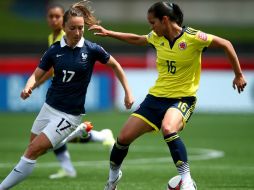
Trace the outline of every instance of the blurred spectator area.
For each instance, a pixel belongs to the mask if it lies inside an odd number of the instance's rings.
[[[204,54],[202,64],[202,79],[199,94],[201,95],[196,110],[215,111],[254,112],[254,53],[254,37],[253,33],[254,29],[254,0],[243,0],[239,1],[233,0],[175,0],[180,6],[184,13],[184,25],[231,40],[238,54],[240,61],[248,82],[248,85],[245,92],[240,96],[236,93],[232,93],[232,77],[233,73],[230,65],[223,51],[215,51],[209,48]],[[20,92],[25,84],[27,78],[34,70],[38,64],[40,58],[47,48],[47,38],[50,32],[46,22],[46,8],[49,3],[55,2],[61,4],[67,9],[70,5],[77,1],[69,0],[0,0],[0,18],[1,22],[0,33],[0,84],[1,88],[0,99],[0,111],[11,111],[38,110],[43,102],[48,83],[35,91],[36,94],[29,101],[23,102],[19,97]],[[157,76],[155,69],[155,56],[153,48],[130,45],[123,42],[109,38],[94,36],[86,27],[84,37],[101,45],[118,60],[125,69],[131,87],[132,87],[137,104],[133,106],[135,108],[153,84]],[[102,25],[109,29],[126,32],[131,32],[139,34],[148,34],[150,29],[146,19],[146,14],[149,7],[158,0],[90,0],[96,16],[100,20]],[[122,106],[122,87],[116,82],[111,70],[107,70],[102,64],[95,64],[94,75],[88,91],[86,107],[90,110],[99,110]]]
[[[213,0],[209,1],[197,0],[177,0],[184,13],[184,25],[203,30],[205,32],[214,34],[230,40],[236,48],[237,53],[248,55],[254,53],[254,37],[253,33],[254,27],[254,1],[244,0],[240,1],[232,0]],[[5,0],[0,2],[0,17],[2,24],[0,31],[0,56],[17,55],[41,55],[47,47],[47,37],[50,32],[47,26],[46,19],[46,8],[49,3],[57,3],[61,4],[67,9],[73,3],[78,2],[71,0],[40,0],[36,1],[24,0]],[[150,0],[90,0],[90,3],[98,19],[101,20],[103,26],[113,30],[138,33],[139,34],[145,34],[149,33],[150,29],[146,19],[146,14],[149,7],[156,1]],[[109,38],[105,38],[94,36],[91,32],[85,31],[85,37],[102,45],[109,51],[113,53],[134,54],[142,54],[148,51],[148,48],[131,46],[117,40]],[[208,50],[208,53],[220,53]]]

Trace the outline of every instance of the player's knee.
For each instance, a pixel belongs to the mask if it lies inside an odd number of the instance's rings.
[[[120,134],[117,139],[118,142],[122,144],[126,144],[127,140],[127,136],[123,134]]]
[[[131,144],[132,140],[131,136],[130,135],[125,133],[121,133],[121,135],[120,133],[117,139],[118,142],[122,144],[127,144],[125,145],[129,144],[127,145]]]
[[[161,129],[163,134],[166,135],[174,133],[179,131],[177,126],[170,124],[162,124]]]
[[[40,148],[41,147],[35,144],[36,143],[31,142],[28,147],[25,153],[25,157],[33,160],[37,159],[40,155],[42,155],[45,151]]]

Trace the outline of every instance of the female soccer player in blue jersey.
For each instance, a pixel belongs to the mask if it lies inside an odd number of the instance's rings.
[[[88,85],[90,81],[95,62],[98,61],[111,67],[122,85],[125,92],[124,103],[126,108],[130,109],[133,103],[132,95],[123,70],[118,62],[100,46],[83,38],[84,26],[90,26],[97,23],[96,19],[90,11],[85,1],[82,1],[71,6],[69,10],[65,12],[63,21],[64,21],[63,27],[65,34],[61,41],[54,44],[48,49],[42,57],[40,63],[28,80],[26,85],[21,94],[21,99],[27,99],[38,84],[38,82],[49,69],[53,66],[54,72],[52,83],[48,90],[45,103],[33,124],[30,140],[30,143],[20,161],[3,181],[0,185],[0,190],[4,190],[9,189],[27,178],[35,166],[37,158],[45,153],[50,149],[55,147],[73,132],[77,127],[81,121],[82,116],[85,112],[84,104]]]
[[[52,31],[48,37],[48,45],[50,46],[54,43],[60,41],[65,34],[63,28],[63,24],[64,8],[62,5],[53,3],[48,6],[47,11],[47,22],[49,26]],[[111,150],[115,141],[113,135],[112,131],[109,129],[104,129],[100,131],[95,130],[91,130],[85,137],[81,136],[84,129],[83,122],[80,127],[77,128],[75,132],[76,136],[72,134],[72,138],[71,142],[85,143],[92,142],[100,142]],[[61,168],[55,173],[49,176],[50,179],[57,179],[65,177],[72,177],[70,178],[76,177],[77,173],[71,161],[70,155],[66,145],[65,144],[59,148],[57,148],[54,152],[60,164]],[[40,84],[53,77],[53,66],[43,77],[39,82]]]
[[[155,130],[159,131],[161,128],[164,139],[168,146],[172,157],[178,171],[182,178],[181,190],[194,190],[195,188],[192,181],[188,162],[186,148],[178,133],[184,128],[194,110],[196,101],[196,94],[199,84],[201,68],[201,56],[202,52],[206,47],[223,49],[227,57],[233,68],[235,75],[233,82],[233,87],[237,89],[239,93],[243,91],[246,84],[236,53],[232,45],[228,40],[193,29],[189,27],[182,27],[183,17],[183,13],[177,4],[166,2],[159,2],[152,5],[149,9],[147,15],[148,22],[150,23],[152,30],[148,35],[138,35],[130,33],[124,33],[107,30],[100,26],[96,25],[91,27],[90,30],[95,30],[96,35],[112,37],[136,45],[145,45],[150,44],[155,48],[157,57],[156,61],[156,65],[158,72],[158,78],[139,108],[131,114],[121,131],[111,153],[110,160],[110,167],[109,178],[104,190],[115,190],[116,186],[122,175],[120,168],[123,161],[128,152],[129,145],[137,138],[145,133]]]
[[[60,41],[61,39],[65,34],[64,30],[63,29],[63,21],[64,11],[65,13],[64,7],[58,4],[50,4],[47,9],[47,21],[48,25],[52,31],[49,35],[48,38],[48,45],[50,46],[54,43]],[[71,161],[70,153],[69,152],[67,148],[67,145],[64,144],[63,146],[54,150],[54,154],[55,154],[58,161],[59,161],[61,167],[62,168],[57,171],[57,173],[52,174],[48,177],[51,179],[56,179],[66,177],[76,177],[77,174],[75,169]],[[47,80],[53,77],[53,67],[41,78],[40,83],[44,83]]]

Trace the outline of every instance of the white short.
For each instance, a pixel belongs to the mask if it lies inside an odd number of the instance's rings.
[[[38,135],[42,132],[47,136],[51,143],[54,148],[57,145],[73,132],[81,122],[82,115],[77,116],[65,113],[57,110],[48,105],[48,104],[44,103],[37,117],[34,122],[32,127],[31,132],[37,135]]]

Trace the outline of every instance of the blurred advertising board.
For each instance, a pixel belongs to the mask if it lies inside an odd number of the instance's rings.
[[[0,100],[0,111],[36,111],[40,110],[40,109],[43,104],[45,100],[47,90],[50,84],[50,80],[33,91],[32,95],[27,100],[23,100],[20,98],[20,94],[25,85],[27,80],[29,76],[27,75],[15,74],[10,75],[0,75],[0,83],[1,87]],[[102,110],[111,108],[112,104],[112,87],[113,79],[109,75],[105,74],[95,74],[92,78],[88,88],[88,92],[86,98],[86,110]]]
[[[248,83],[247,88],[246,86],[245,91],[240,94],[238,94],[237,90],[233,90],[232,83],[234,75],[232,71],[228,71],[204,70],[201,76],[200,86],[197,94],[197,98],[196,111],[203,112],[254,112],[254,71],[245,71],[245,75],[247,79]],[[149,88],[153,86],[157,77],[157,73],[155,69],[143,70],[134,70],[128,69],[126,73],[135,98],[135,102],[133,106],[134,111],[144,99],[148,92]],[[115,104],[120,110],[124,111],[125,109],[122,103],[123,92],[119,83],[117,83]]]
[[[234,75],[230,65],[227,61],[225,57],[216,57],[203,57],[202,72],[200,86],[198,93],[198,100],[196,108],[197,111],[214,112],[254,112],[254,58],[239,58],[248,83],[244,92],[239,95],[232,87],[232,83]],[[0,83],[1,87],[0,96],[0,111],[35,111],[39,110],[45,99],[45,95],[48,87],[50,84],[50,80],[45,84],[34,91],[32,96],[28,100],[24,101],[20,99],[20,93],[25,84],[27,79],[35,69],[40,58],[29,57],[21,58],[10,57],[8,58],[0,58]],[[120,83],[116,80],[112,70],[104,65],[96,63],[93,76],[88,88],[86,103],[86,109],[95,111],[111,109],[115,107],[121,110],[125,110],[123,101],[124,97],[124,93]],[[134,110],[142,102],[150,87],[154,85],[157,75],[154,62],[155,58],[153,54],[149,53],[146,55],[118,55],[114,56],[124,68],[135,99]]]

